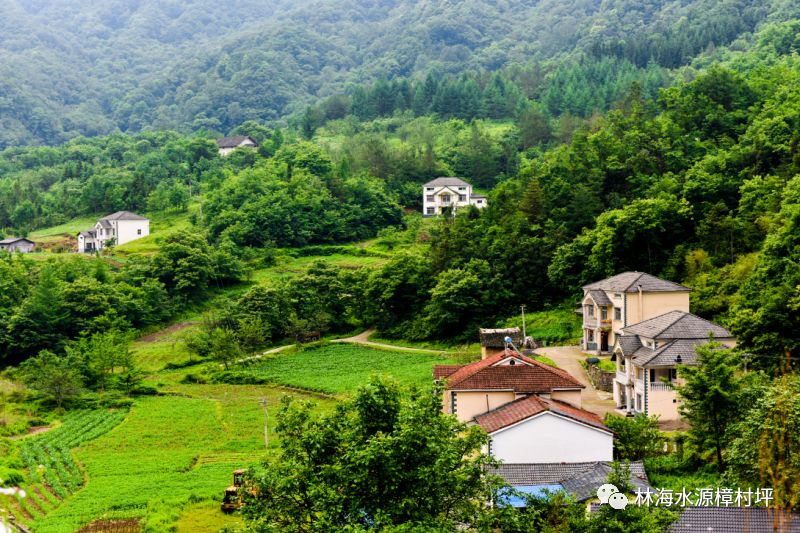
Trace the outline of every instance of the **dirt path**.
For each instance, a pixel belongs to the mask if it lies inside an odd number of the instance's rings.
[[[333,339],[329,342],[336,343],[351,343],[402,351],[422,352],[434,354],[443,354],[447,351],[418,348],[413,348],[369,341],[369,336],[376,330],[372,329],[368,329],[361,333],[351,337],[340,339]],[[296,346],[296,344],[290,344],[274,348],[255,355],[238,360],[234,363],[242,363],[260,359],[265,356],[272,354],[278,353],[289,348]]]
[[[375,330],[373,329],[369,329],[357,335],[351,337],[340,339],[334,339],[329,342],[336,343],[351,343],[403,351],[426,352],[426,353],[441,354],[447,353],[446,351],[420,348],[407,347],[381,343],[373,342],[369,340],[369,336],[373,334]]]
[[[155,332],[137,339],[137,342],[154,342],[168,335],[182,330],[199,323],[196,321],[184,321],[186,322],[177,323]]]
[[[553,360],[559,368],[564,369],[586,386],[582,393],[582,407],[587,410],[596,414],[602,418],[607,412],[614,412],[616,407],[610,392],[600,391],[593,386],[580,362],[587,357],[577,346],[562,346],[560,347],[546,347],[537,349],[535,353],[543,355]]]
[[[49,431],[55,427],[53,426],[38,426],[34,427],[28,428],[28,432],[22,435],[18,435],[10,437],[10,440],[18,440],[30,437],[44,433]]]

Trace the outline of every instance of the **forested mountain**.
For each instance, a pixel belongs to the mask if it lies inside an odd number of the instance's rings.
[[[203,128],[226,132],[247,119],[274,120],[299,111],[316,99],[345,91],[350,83],[399,78],[423,78],[429,72],[441,75],[535,65],[534,71],[552,79],[556,91],[565,86],[556,73],[563,62],[607,56],[639,68],[656,65],[669,68],[685,65],[701,51],[742,40],[764,20],[781,21],[800,14],[796,0],[722,1],[636,1],[554,0],[530,1],[364,0],[274,1],[235,0],[221,4],[204,0],[177,2],[102,0],[96,2],[4,0],[0,34],[0,147],[19,144],[58,143],[75,136],[170,128],[188,131]]]

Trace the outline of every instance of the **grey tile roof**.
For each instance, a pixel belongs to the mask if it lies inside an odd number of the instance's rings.
[[[634,353],[642,347],[639,337],[636,335],[621,335],[616,338],[616,345],[619,346],[623,353],[626,357],[630,357],[634,355]]]
[[[678,292],[691,291],[691,289],[682,285],[669,281],[661,279],[646,273],[638,272],[625,272],[597,282],[592,283],[583,287],[584,290],[603,290],[615,292],[638,292],[638,287],[640,284],[643,292]]]
[[[697,366],[697,360],[696,347],[708,343],[707,339],[702,340],[698,339],[681,339],[672,341],[665,345],[655,350],[644,347],[640,348],[633,356],[632,361],[637,365],[650,368],[663,367],[673,367],[679,364],[690,366]],[[677,360],[680,356],[680,362]]]
[[[96,237],[96,231],[94,230],[86,230],[88,231],[83,231],[79,232],[79,235],[81,235],[87,238],[92,238],[92,239]]]
[[[22,237],[9,237],[11,238],[6,238],[2,240],[0,240],[0,244],[11,244],[15,243],[19,241],[26,241],[32,243],[34,242],[26,238]]]
[[[718,339],[733,338],[732,334],[726,329],[712,322],[692,314],[681,311],[672,311],[655,317],[623,328],[623,334],[628,335],[639,335],[643,337],[655,339],[706,339],[711,335]]]
[[[112,228],[112,226],[107,218],[104,217],[104,218],[99,219],[98,222],[103,228]]]
[[[587,293],[598,306],[603,306],[612,305],[612,301],[611,301],[603,290],[591,290]]]
[[[119,211],[102,218],[101,221],[106,220],[148,220],[148,219],[132,212],[128,211]]]
[[[612,471],[612,467],[606,463],[596,463],[593,466],[571,478],[563,480],[561,483],[567,493],[573,495],[577,501],[584,501],[590,499],[596,498],[596,492],[599,487],[607,482],[609,475]],[[631,464],[631,470],[630,481],[634,488],[643,491],[648,489],[653,490],[648,481],[642,465],[641,470],[641,476],[634,472]]]
[[[234,136],[230,137],[225,137],[217,140],[218,148],[234,148],[238,147],[242,143],[249,140],[257,146],[259,145],[252,137],[246,136]]]
[[[423,187],[434,187],[457,186],[469,186],[469,184],[461,179],[456,177],[441,177],[433,180],[429,182],[424,184]]]
[[[788,514],[777,516],[773,510],[759,507],[701,507],[693,506],[684,508],[677,520],[666,530],[671,533],[705,532],[728,533],[771,533],[778,531],[785,533],[793,533],[800,532],[800,516],[796,514]],[[780,527],[775,530],[776,518]]]
[[[612,470],[610,462],[580,462],[578,463],[537,463],[515,464],[502,464],[491,472],[501,477],[512,486],[524,486],[560,483],[568,493],[575,494],[579,501],[595,497],[596,491],[599,486],[607,482],[608,475]],[[638,461],[630,463],[631,481],[635,487],[645,488],[650,487],[643,463]]]
[[[505,337],[511,337],[514,344],[518,346],[522,342],[522,337],[520,328],[514,327],[515,328],[493,329],[479,328],[479,333],[480,345],[486,347],[505,348]]]

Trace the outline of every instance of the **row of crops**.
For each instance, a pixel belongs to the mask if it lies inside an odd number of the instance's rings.
[[[124,410],[111,411],[105,410],[82,410],[71,412],[65,417],[61,426],[46,433],[25,440],[20,450],[23,461],[29,473],[29,482],[33,484],[45,484],[61,500],[82,486],[84,482],[83,474],[75,462],[70,449],[77,447],[108,432],[122,421],[128,413]]]

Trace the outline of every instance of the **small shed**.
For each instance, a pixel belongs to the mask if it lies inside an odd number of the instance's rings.
[[[0,240],[0,250],[4,250],[10,252],[15,252],[28,253],[34,251],[35,247],[35,243],[27,238],[17,237],[5,238],[7,239]]]
[[[520,347],[522,340],[522,336],[519,328],[490,329],[480,328],[479,331],[482,359],[483,359],[504,351],[506,347],[505,338],[510,336],[515,346]]]
[[[259,146],[256,140],[249,136],[233,136],[231,137],[225,137],[217,140],[218,147],[220,156],[226,156],[234,150],[238,148],[248,148],[255,149]]]

